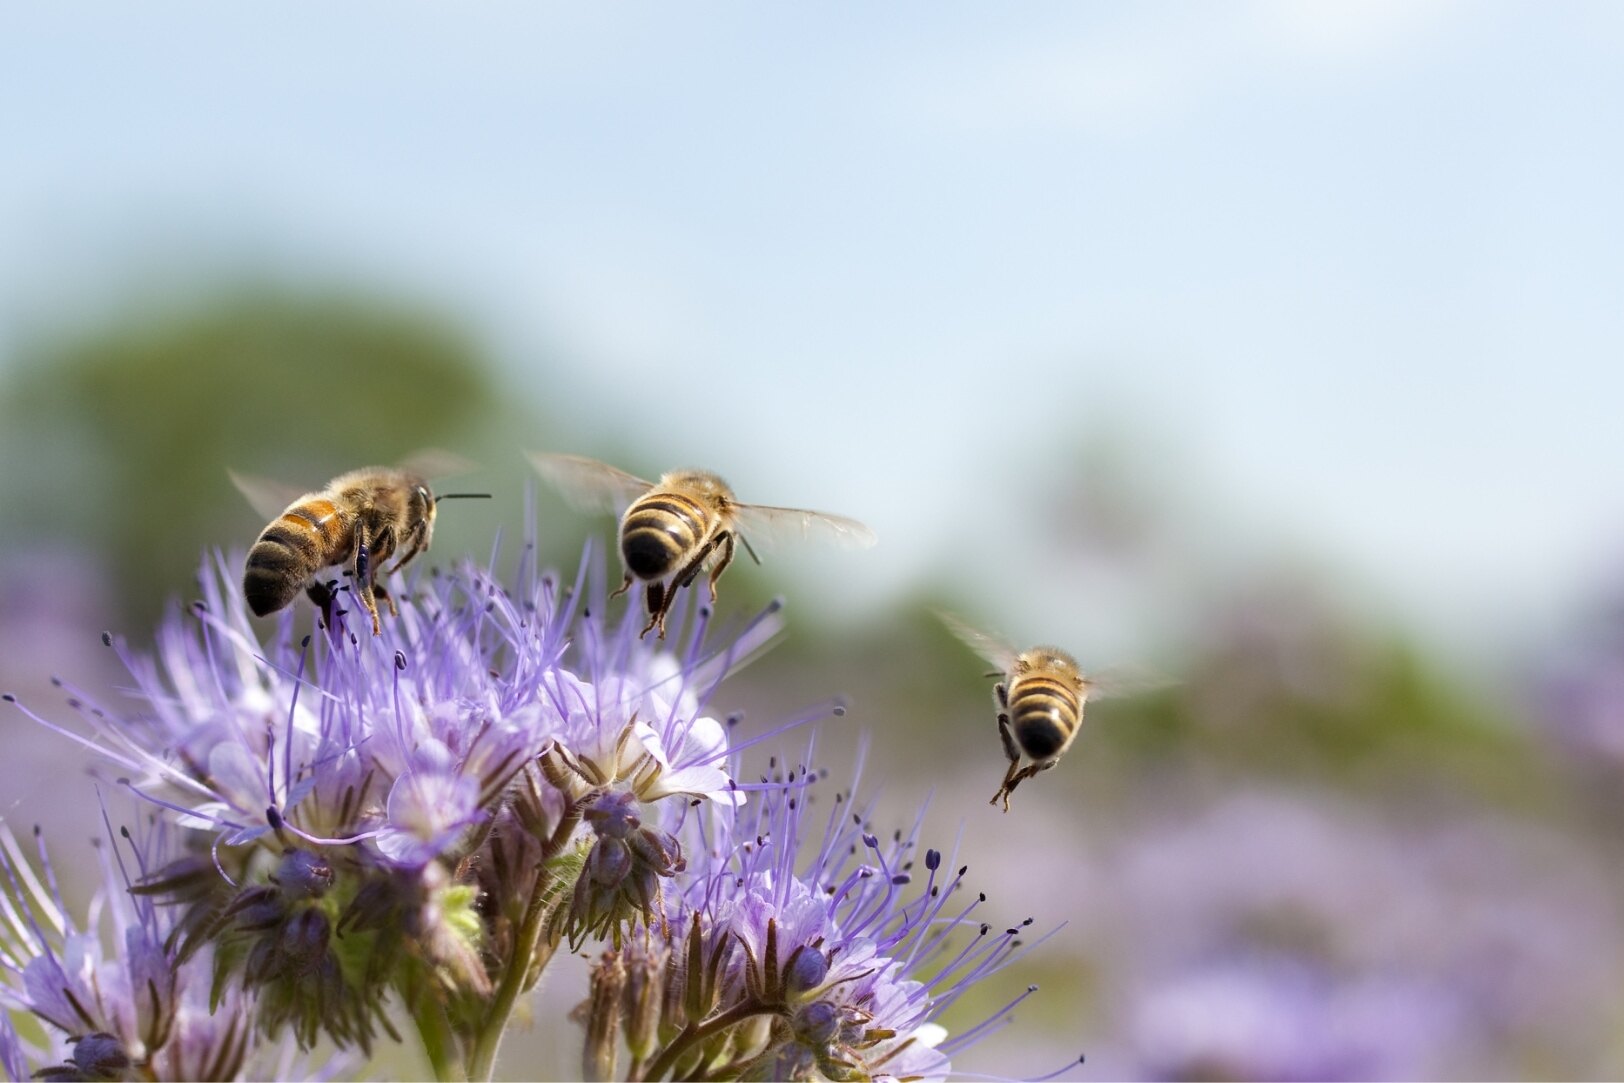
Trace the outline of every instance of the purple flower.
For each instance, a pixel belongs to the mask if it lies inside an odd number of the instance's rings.
[[[727,773],[727,734],[705,707],[725,674],[761,647],[779,626],[776,603],[732,637],[709,638],[710,612],[682,604],[673,612],[673,649],[637,638],[635,615],[606,622],[601,568],[590,549],[572,589],[531,574],[512,592],[478,567],[422,578],[378,636],[351,634],[341,606],[331,627],[298,639],[291,609],[265,627],[251,620],[227,561],[211,560],[201,574],[202,601],[165,623],[152,658],[130,654],[108,635],[134,677],[134,707],[114,711],[74,688],[68,700],[94,731],[90,739],[24,711],[111,761],[125,784],[181,828],[165,858],[143,867],[136,890],[176,916],[161,945],[179,966],[212,959],[216,983],[249,998],[261,1027],[275,1034],[287,1026],[307,1046],[321,1034],[365,1050],[389,1023],[390,1002],[445,998],[455,1055],[489,1059],[502,1024],[485,1002],[535,980],[537,962],[557,942],[552,930],[620,942],[626,929],[663,919],[664,884],[685,867],[676,831],[696,800],[732,808],[743,799]],[[33,1007],[64,1027],[122,1033],[113,1022],[76,1019],[64,990],[88,985],[84,952],[73,949],[38,964]]]
[[[965,898],[965,866],[951,873],[936,850],[918,854],[917,826],[882,843],[843,794],[818,794],[817,775],[798,768],[753,790],[750,802],[738,809],[715,807],[686,825],[692,859],[681,897],[669,900],[669,930],[649,957],[666,962],[663,1033],[674,1034],[656,1053],[627,1035],[637,1059],[633,1073],[749,1079],[944,1079],[953,1052],[964,1049],[1006,1018],[1008,1006],[951,1041],[935,1019],[970,988],[1023,954],[1025,921],[998,929],[981,919],[986,897]],[[824,799],[832,800],[826,815],[813,815]]]
[[[0,946],[0,1005],[34,1015],[51,1032],[47,1044],[26,1049],[8,1023],[0,1039],[5,1069],[13,1079],[31,1078],[22,1068],[26,1057],[42,1064],[66,1056],[61,1065],[40,1070],[53,1078],[123,1078],[133,1067],[156,1078],[265,1078],[283,1070],[306,1075],[311,1069],[278,1043],[250,1044],[252,997],[227,988],[211,1003],[209,950],[184,962],[170,945],[171,913],[130,892],[129,871],[139,872],[168,842],[161,828],[139,841],[125,832],[126,855],[109,846],[97,847],[103,885],[91,913],[99,915],[91,926],[80,927],[56,888],[56,876],[41,846],[36,870],[8,828],[0,824],[0,868],[7,889]],[[335,1071],[354,1067],[356,1062],[342,1055],[330,1065]]]
[[[77,1039],[56,1074],[109,1074],[120,1056],[155,1074],[230,1075],[248,1063],[257,1041],[291,1034],[301,1049],[324,1039],[366,1053],[409,1014],[437,1076],[489,1077],[510,1015],[561,946],[607,945],[592,973],[582,1074],[609,1077],[623,1044],[635,1077],[943,1079],[951,1056],[1008,1019],[1008,1007],[950,1039],[937,1018],[970,989],[1022,954],[1025,922],[991,924],[984,895],[969,899],[964,867],[917,847],[918,824],[882,843],[844,793],[825,796],[804,768],[754,786],[737,780],[738,747],[709,705],[724,677],[768,643],[780,624],[777,602],[733,631],[717,634],[710,610],[685,593],[671,609],[668,642],[643,641],[634,607],[609,619],[602,564],[590,548],[572,587],[522,571],[512,590],[478,567],[428,575],[392,592],[400,610],[377,635],[340,601],[328,626],[298,637],[292,608],[262,625],[249,618],[231,563],[216,558],[203,568],[201,602],[163,625],[153,658],[116,649],[134,676],[133,706],[114,710],[68,688],[91,738],[24,712],[99,753],[162,823],[106,911],[125,915],[117,958],[56,916],[60,944],[9,956],[13,1002]],[[790,721],[783,729],[831,713],[827,705]]]

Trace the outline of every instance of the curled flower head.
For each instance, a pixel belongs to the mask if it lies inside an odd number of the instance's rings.
[[[321,1035],[365,1049],[388,1024],[390,999],[420,988],[453,999],[471,1031],[480,1024],[479,1000],[492,994],[541,915],[552,929],[619,940],[627,929],[662,918],[664,883],[685,867],[679,831],[693,801],[739,802],[726,768],[726,731],[705,708],[724,676],[766,642],[778,626],[775,604],[733,637],[710,637],[709,611],[678,607],[671,649],[637,639],[634,619],[605,621],[601,563],[590,548],[573,585],[523,571],[512,590],[478,567],[422,577],[378,635],[351,633],[356,607],[335,606],[331,626],[297,636],[292,608],[265,624],[251,620],[229,562],[216,558],[202,570],[202,600],[164,625],[153,657],[132,654],[107,635],[134,675],[134,708],[110,709],[74,688],[69,701],[96,733],[92,740],[28,713],[110,759],[124,785],[180,827],[174,851],[136,877],[141,895],[176,915],[160,946],[184,961],[206,954],[219,982],[251,993],[260,1025],[273,1031],[289,1026],[306,1045]],[[78,1032],[125,1033],[114,1025],[78,1019],[42,992],[38,1006]]]
[[[883,845],[842,794],[816,794],[816,776],[799,768],[754,789],[751,802],[739,809],[712,809],[699,827],[683,892],[669,901],[670,921],[659,952],[665,989],[661,1031],[669,1040],[648,1058],[648,1079],[667,1072],[721,1079],[945,1079],[952,1052],[970,1045],[1007,1014],[1007,1008],[952,1042],[935,1019],[967,990],[1023,953],[1022,932],[1030,920],[996,934],[978,916],[986,897],[963,901],[966,868],[945,876],[938,851],[926,851],[924,875],[915,879],[916,832],[897,832]],[[834,798],[827,816],[812,816],[820,798]]]
[[[96,732],[89,738],[23,710],[114,763],[120,783],[153,810],[164,845],[144,849],[118,885],[119,954],[55,917],[3,957],[9,1005],[28,1010],[71,1040],[44,1057],[62,1079],[122,1073],[227,1077],[245,1069],[254,1037],[287,1035],[303,1050],[322,1040],[365,1052],[409,1015],[438,1076],[489,1077],[504,1026],[560,945],[605,944],[584,1007],[583,1075],[607,1078],[627,1051],[632,1078],[944,1079],[952,1056],[1008,1017],[1008,1007],[951,1039],[937,1021],[944,1009],[1021,953],[1024,922],[997,933],[935,849],[916,872],[918,826],[882,841],[845,793],[823,796],[807,770],[741,784],[728,728],[710,706],[722,679],[765,644],[779,626],[777,602],[728,635],[686,591],[669,613],[670,640],[642,641],[635,611],[608,620],[601,562],[590,548],[571,587],[522,567],[512,587],[476,566],[429,574],[391,592],[399,611],[376,636],[342,597],[311,635],[296,635],[294,610],[254,624],[226,560],[204,567],[201,602],[166,623],[151,658],[106,635],[134,674],[133,707],[113,710],[70,688],[70,704]],[[26,894],[25,861],[9,854],[13,894]],[[824,704],[787,725],[842,711]],[[286,1051],[267,1075],[290,1075]]]
[[[0,824],[0,868],[5,886],[7,920],[0,927],[0,1006],[33,1015],[47,1030],[46,1044],[30,1047],[20,1040],[4,1012],[5,1069],[12,1079],[237,1078],[305,1074],[311,1069],[279,1041],[250,1045],[253,996],[232,988],[211,991],[212,946],[187,959],[174,947],[174,913],[130,892],[131,879],[170,843],[169,832],[159,827],[140,838],[128,833],[97,849],[103,884],[91,912],[100,916],[94,925],[80,927],[57,888],[54,872],[42,845],[31,863],[6,825]],[[329,1064],[335,1071],[355,1066],[351,1058],[341,1054]],[[21,1069],[29,1060],[47,1065],[31,1074]]]

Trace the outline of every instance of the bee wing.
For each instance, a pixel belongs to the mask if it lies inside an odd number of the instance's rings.
[[[1176,683],[1170,678],[1152,669],[1137,665],[1115,665],[1096,671],[1090,671],[1084,678],[1087,699],[1130,697],[1160,691]]]
[[[652,483],[596,460],[580,456],[552,453],[530,452],[528,456],[536,470],[551,484],[556,487],[570,504],[580,510],[619,513],[653,487]]]
[[[983,658],[1004,673],[1008,673],[1013,667],[1019,652],[1006,642],[988,633],[976,629],[953,614],[943,610],[937,610],[936,615],[952,633]]]
[[[733,512],[741,533],[753,543],[768,547],[774,542],[792,538],[819,536],[845,548],[854,549],[872,547],[878,539],[872,529],[852,518],[810,510],[747,504],[734,504]]]
[[[417,450],[400,461],[397,467],[402,471],[427,479],[448,478],[470,473],[478,469],[478,464],[454,452],[440,448],[425,448]]]
[[[246,475],[228,469],[227,473],[233,484],[260,516],[266,520],[274,520],[285,510],[304,496],[308,490],[258,476]]]

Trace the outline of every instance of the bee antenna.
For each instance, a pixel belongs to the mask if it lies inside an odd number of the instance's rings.
[[[439,494],[435,499],[436,503],[446,499],[475,498],[489,499],[493,495],[489,493],[451,493],[449,494]]]

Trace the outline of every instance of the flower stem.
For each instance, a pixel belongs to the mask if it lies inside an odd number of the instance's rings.
[[[565,815],[552,836],[543,847],[543,858],[538,864],[535,882],[515,938],[514,948],[497,989],[484,1025],[475,1038],[467,1063],[467,1079],[484,1081],[491,1079],[502,1039],[519,996],[531,983],[531,976],[538,973],[550,959],[552,948],[541,945],[547,899],[553,882],[547,863],[563,849],[579,820],[579,811],[572,807]]]
[[[412,1016],[436,1079],[445,1083],[469,1079],[461,1070],[456,1054],[457,1042],[444,1007],[436,997],[424,994],[413,997]]]
[[[673,1068],[679,1058],[695,1044],[755,1015],[779,1013],[783,1010],[780,1005],[747,1000],[698,1024],[689,1023],[682,1030],[648,1067],[647,1072],[634,1078],[656,1081]]]

